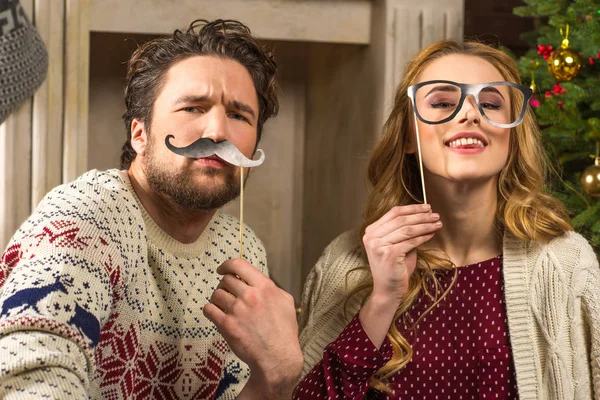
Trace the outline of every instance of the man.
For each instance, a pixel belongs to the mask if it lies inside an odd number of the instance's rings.
[[[303,367],[292,296],[275,286],[266,275],[265,249],[250,229],[245,229],[244,252],[248,261],[237,259],[239,221],[215,211],[238,195],[240,171],[217,156],[187,158],[170,151],[164,143],[168,135],[174,146],[182,147],[200,139],[231,143],[248,159],[254,154],[265,121],[277,112],[276,65],[272,57],[240,22],[219,20],[209,23],[195,21],[186,32],[175,31],[172,37],[156,39],[140,46],[129,60],[125,93],[126,112],[123,117],[128,135],[121,158],[123,171],[90,171],[77,180],[52,190],[12,239],[0,262],[0,397],[14,398],[105,399],[182,399],[285,398],[291,391]]]

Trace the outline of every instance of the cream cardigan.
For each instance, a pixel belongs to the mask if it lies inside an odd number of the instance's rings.
[[[570,232],[545,244],[523,241],[508,233],[505,234],[503,246],[503,270],[510,339],[516,372],[520,400],[543,400],[560,399],[571,400],[600,399],[600,270],[596,256],[586,240],[577,233]],[[344,314],[344,301],[347,295],[347,289],[366,277],[365,271],[348,272],[364,264],[356,232],[345,232],[331,243],[308,276],[302,298],[302,311],[300,317],[300,341],[305,358],[303,375],[308,373],[313,366],[321,360],[324,347],[335,339],[360,308],[358,299],[349,300],[348,313]]]

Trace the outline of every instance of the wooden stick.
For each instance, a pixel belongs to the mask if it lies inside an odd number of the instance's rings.
[[[239,245],[239,258],[243,258],[243,240],[244,212],[243,214],[244,208],[244,167],[240,167],[240,222]]]
[[[420,171],[421,175],[421,179],[423,195],[423,203],[427,205],[427,198],[426,194],[424,178],[423,165],[421,150],[419,133],[418,128],[418,123],[417,119],[416,114],[413,114],[414,118],[415,128],[416,137],[417,141],[418,154]]]

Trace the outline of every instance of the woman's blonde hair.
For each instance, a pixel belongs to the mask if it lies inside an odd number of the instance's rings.
[[[510,56],[499,50],[478,42],[458,42],[451,39],[432,44],[415,56],[406,67],[403,79],[396,90],[393,108],[383,128],[383,133],[372,154],[368,169],[368,177],[373,187],[366,204],[361,230],[361,238],[366,228],[395,206],[422,202],[422,194],[419,169],[415,155],[406,153],[413,127],[413,109],[407,94],[408,87],[415,83],[416,78],[432,61],[451,54],[475,56],[486,60],[500,72],[506,81],[521,84],[516,64]],[[547,241],[572,229],[564,206],[557,200],[544,193],[546,173],[549,169],[539,130],[532,111],[528,106],[523,122],[511,130],[509,152],[506,165],[499,174],[498,183],[497,228],[500,234],[505,230],[526,241]],[[394,320],[387,333],[394,350],[393,358],[374,375],[370,386],[380,390],[389,391],[385,381],[406,365],[412,356],[411,346],[396,328],[396,321],[408,310],[422,290],[432,299],[432,304],[417,320],[414,325],[445,296],[451,286],[443,292],[436,276],[439,272],[453,270],[456,278],[456,271],[452,263],[442,252],[418,252],[417,269],[410,279],[408,293],[396,312]],[[371,279],[350,290],[347,300],[358,294],[364,303],[372,291]],[[518,99],[511,99],[513,115],[521,111],[522,103]],[[360,268],[367,270],[370,277],[370,271],[368,265]]]

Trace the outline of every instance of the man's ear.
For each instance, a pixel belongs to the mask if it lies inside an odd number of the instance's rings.
[[[148,140],[147,132],[146,131],[144,122],[139,121],[138,119],[134,118],[131,124],[131,145],[138,155],[144,155]]]

